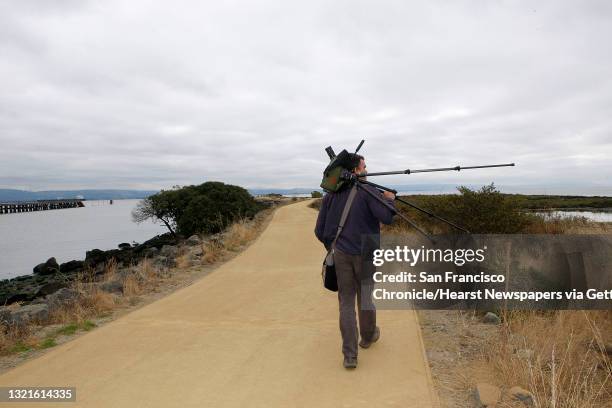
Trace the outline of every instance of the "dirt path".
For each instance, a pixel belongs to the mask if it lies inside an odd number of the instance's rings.
[[[338,305],[336,295],[323,289],[319,274],[324,251],[313,235],[316,212],[301,202],[277,210],[270,224],[257,241],[244,252],[194,284],[65,344],[0,376],[0,386],[75,386],[77,395],[77,403],[19,403],[20,407],[62,406],[77,407],[406,407],[437,407],[429,372],[424,356],[419,326],[414,311],[379,311],[380,341],[370,349],[360,351],[358,368],[352,372],[343,369],[338,324]]]

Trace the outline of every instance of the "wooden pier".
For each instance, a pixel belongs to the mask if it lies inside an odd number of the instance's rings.
[[[30,201],[10,202],[0,203],[0,214],[18,213],[25,212],[41,211],[59,209],[84,207],[83,200],[81,199],[59,199],[57,200],[44,200]]]

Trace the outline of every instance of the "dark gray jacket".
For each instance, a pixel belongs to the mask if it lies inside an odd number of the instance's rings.
[[[362,252],[362,235],[380,235],[380,223],[391,224],[394,213],[375,198],[364,191],[358,190],[353,202],[342,232],[336,244],[336,248],[345,253],[359,256]],[[350,188],[345,188],[338,192],[326,194],[323,198],[316,225],[315,234],[324,245],[329,250],[337,231],[343,209],[348,199]],[[363,186],[379,196],[393,207],[393,200],[385,198],[378,190],[370,186]]]

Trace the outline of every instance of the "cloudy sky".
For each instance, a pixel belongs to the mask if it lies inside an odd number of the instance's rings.
[[[370,171],[440,166],[517,162],[517,168],[385,178],[385,183],[488,183],[543,186],[592,187],[612,193],[612,46],[612,1],[362,1],[358,0],[264,1],[100,1],[72,0],[0,1],[0,188],[45,189],[68,188],[158,188],[217,180],[250,187],[317,187],[326,159],[324,146],[353,149],[362,138],[367,140],[362,150]]]

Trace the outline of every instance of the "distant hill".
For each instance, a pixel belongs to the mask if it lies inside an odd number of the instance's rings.
[[[139,199],[147,197],[158,192],[154,190],[142,190],[96,189],[74,190],[27,191],[12,189],[0,189],[0,202],[13,201],[21,201],[66,198],[76,198],[80,196],[88,200],[131,199]],[[594,187],[590,186],[576,187],[553,186],[555,185],[543,186],[496,185],[503,193],[510,193],[555,195],[612,196],[612,187]],[[418,183],[407,185],[387,185],[382,179],[378,180],[373,178],[372,182],[377,182],[392,188],[403,194],[447,194],[458,193],[456,184],[438,184]],[[268,188],[262,187],[246,188],[253,195],[275,194],[288,195],[309,195],[313,191],[322,191],[318,186],[313,188]],[[470,188],[477,189],[483,185],[463,184]]]
[[[76,190],[60,190],[38,191],[27,191],[12,189],[0,189],[0,202],[19,201],[29,201],[51,199],[58,199],[81,198],[88,200],[128,199],[139,199],[144,198],[156,193],[158,191],[146,190],[106,190],[98,189]]]
[[[457,193],[457,186],[453,184],[424,184],[402,185],[388,185],[380,183],[401,192],[409,192],[417,194],[420,193]],[[275,194],[290,195],[296,195],[309,194],[313,191],[323,191],[320,187],[314,188],[290,188],[286,189],[264,188],[249,188],[248,191],[253,195]],[[382,182],[382,180],[372,180],[375,182]]]
[[[292,188],[288,189],[266,188],[248,188],[248,192],[255,196],[257,195],[272,194],[290,195],[309,194],[315,190],[319,191],[319,188]]]
[[[78,198],[82,197],[87,200],[131,199],[138,199],[145,198],[158,192],[154,190],[134,190],[112,189],[57,190],[37,191],[29,191],[14,189],[0,189],[0,202],[15,201],[30,201],[50,199],[61,199]],[[391,185],[390,187],[404,193],[452,193],[457,191],[455,185],[447,184],[415,184],[411,185]],[[253,196],[269,194],[294,195],[310,195],[312,191],[322,191],[318,186],[311,188],[270,188],[260,187],[246,188]],[[381,180],[372,180],[381,182]]]
[[[556,185],[552,184],[544,185],[512,185],[496,184],[496,186],[501,192],[511,194],[516,193],[530,195],[564,195],[587,196],[612,196],[612,186],[602,186],[588,185],[586,184],[581,186],[573,185]],[[372,182],[381,184],[394,189],[403,194],[458,194],[458,186],[462,185],[472,189],[480,189],[484,184],[460,183],[455,184],[443,183],[434,184],[432,183],[418,183],[402,185],[392,184],[385,183],[384,179],[372,177]],[[323,191],[318,187],[314,188],[271,189],[261,188],[252,188],[248,190],[254,195],[275,193],[284,195],[309,194],[314,190],[319,191]]]

